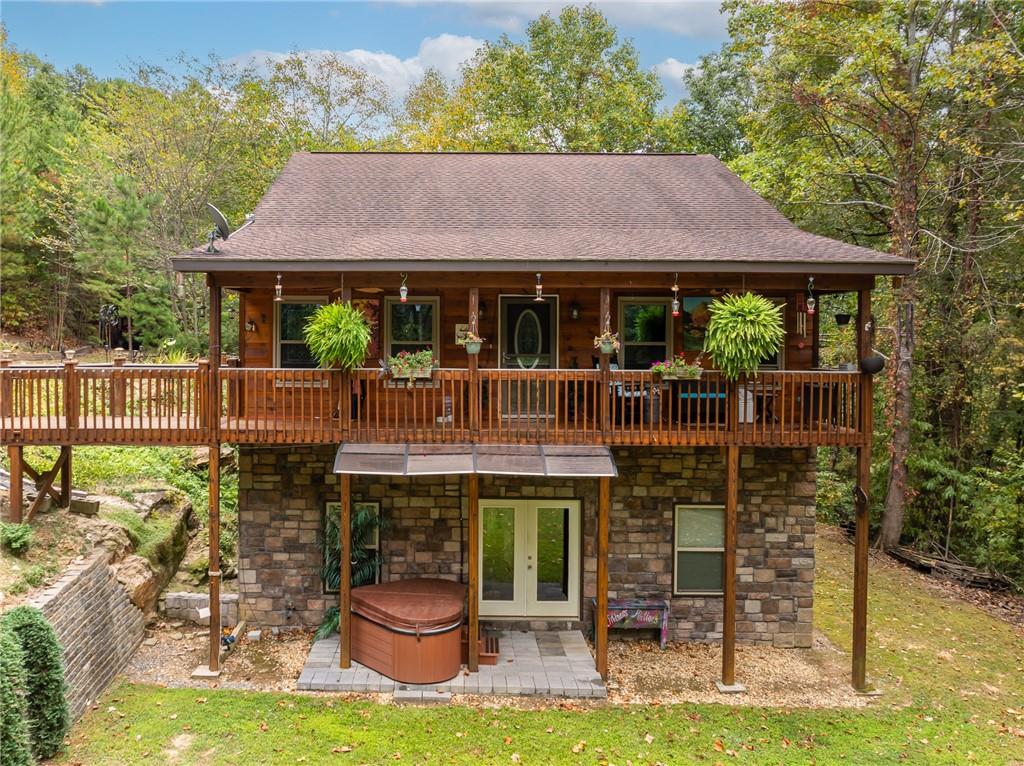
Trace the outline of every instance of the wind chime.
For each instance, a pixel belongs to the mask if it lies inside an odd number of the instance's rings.
[[[803,295],[798,295],[796,299],[796,329],[797,333],[802,339],[806,339],[808,335],[808,325],[807,318],[816,314],[816,299],[814,295],[814,276],[808,278],[807,293],[806,299]],[[802,349],[805,341],[801,340],[797,346]]]
[[[677,319],[680,315],[679,287],[678,280],[678,273],[675,273],[672,288],[673,298],[671,302],[671,316]]]

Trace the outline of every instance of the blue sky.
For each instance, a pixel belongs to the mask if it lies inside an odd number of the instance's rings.
[[[164,63],[181,52],[201,58],[212,52],[223,58],[247,61],[296,50],[334,50],[379,76],[399,98],[427,67],[434,66],[451,78],[480,43],[506,33],[520,39],[528,21],[546,11],[557,11],[566,3],[483,0],[472,2],[435,2],[415,0],[394,0],[390,2],[197,2],[124,2],[96,0],[81,2],[1,2],[0,15],[14,47],[35,52],[62,70],[81,63],[101,76],[123,75],[130,61],[140,59],[150,63]],[[717,2],[655,2],[594,2],[636,46],[643,65],[658,72],[671,101],[680,95],[679,81],[683,71],[703,54],[717,49],[726,38],[725,18],[719,13]]]

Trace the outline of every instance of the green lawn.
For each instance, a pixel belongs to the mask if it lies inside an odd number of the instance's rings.
[[[694,763],[798,764],[973,763],[1010,764],[1024,761],[1024,639],[1020,632],[966,604],[946,601],[895,567],[876,567],[872,574],[871,652],[868,666],[885,695],[874,707],[864,710],[789,710],[708,705],[605,707],[595,709],[497,710],[468,707],[421,708],[345,702],[327,697],[219,691],[176,690],[120,684],[74,730],[64,763],[112,764],[477,763],[689,764]],[[817,622],[840,647],[849,645],[850,549],[843,542],[820,540]]]

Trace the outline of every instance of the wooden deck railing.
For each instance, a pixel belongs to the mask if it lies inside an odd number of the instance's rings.
[[[252,444],[303,444],[352,442],[532,443],[636,445],[858,446],[864,438],[859,427],[863,377],[850,371],[766,372],[751,380],[731,383],[712,371],[693,381],[656,381],[646,371],[467,369],[436,369],[430,379],[407,381],[382,376],[379,370],[361,369],[346,374],[335,370],[218,368],[202,363],[190,366],[84,365],[72,363],[48,367],[0,365],[0,442],[7,444],[149,444],[182,445],[228,442]]]

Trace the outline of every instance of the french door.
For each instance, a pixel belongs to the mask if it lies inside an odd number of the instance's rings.
[[[481,549],[479,559],[480,615],[492,617],[556,617],[579,618],[580,557],[580,503],[572,500],[481,500],[479,504],[480,541]]]

